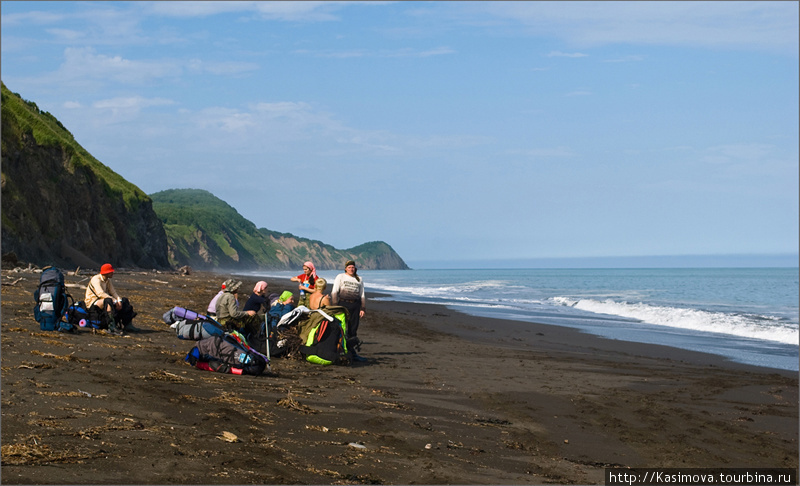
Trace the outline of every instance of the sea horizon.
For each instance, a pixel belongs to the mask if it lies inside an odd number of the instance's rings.
[[[751,254],[704,254],[670,255],[614,256],[514,258],[500,258],[454,259],[450,260],[438,259],[412,259],[405,262],[412,269],[432,269],[437,270],[458,269],[462,270],[483,269],[542,269],[639,268],[794,268],[800,267],[800,253],[755,253]]]

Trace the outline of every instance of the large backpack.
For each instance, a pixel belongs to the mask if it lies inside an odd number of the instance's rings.
[[[283,356],[289,350],[285,346],[286,340],[280,341],[278,337],[278,333],[276,328],[271,326],[268,321],[268,316],[265,315],[265,320],[260,324],[259,331],[251,333],[245,336],[249,345],[259,353],[266,354],[268,358],[275,358]]]
[[[322,365],[341,364],[350,364],[352,354],[347,345],[347,322],[349,315],[346,308],[339,306],[328,306],[309,313],[307,319],[300,321],[297,325],[300,337],[304,345],[300,345],[300,352],[309,362]]]
[[[166,312],[161,318],[175,330],[177,337],[181,339],[198,341],[213,336],[223,336],[225,331],[222,325],[212,318],[181,307],[176,307]]]
[[[71,296],[66,290],[64,275],[58,268],[50,266],[44,269],[40,277],[40,284],[33,294],[35,303],[34,312],[35,321],[39,322],[41,330],[50,331],[57,330],[63,332],[70,332],[76,330],[75,326],[68,322],[64,321],[64,317],[71,302],[75,303]]]
[[[268,365],[266,358],[259,353],[255,352],[245,343],[234,334],[227,334],[223,336],[213,336],[200,340],[194,348],[187,354],[185,361],[201,370],[212,371],[223,373],[254,375],[261,375]]]

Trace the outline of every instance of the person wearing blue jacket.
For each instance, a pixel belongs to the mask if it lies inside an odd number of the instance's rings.
[[[280,296],[277,301],[275,301],[268,311],[268,319],[267,321],[271,330],[275,329],[282,316],[290,312],[294,309],[294,297],[291,291],[284,291]]]

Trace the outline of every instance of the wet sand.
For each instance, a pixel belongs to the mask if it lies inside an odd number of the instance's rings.
[[[113,280],[120,293],[130,298],[139,314],[134,323],[143,331],[122,337],[82,330],[77,334],[41,332],[32,315],[32,292],[38,283],[38,274],[4,271],[2,293],[2,483],[12,484],[603,484],[605,467],[798,467],[798,373],[735,364],[715,356],[652,345],[609,340],[565,328],[467,316],[440,306],[371,300],[359,331],[367,363],[324,367],[293,359],[273,359],[271,374],[257,377],[220,374],[193,369],[182,360],[195,343],[177,339],[160,316],[175,305],[202,311],[227,275],[118,271]],[[68,275],[69,291],[79,299],[90,275]],[[292,282],[269,280],[270,291],[295,290]],[[242,303],[258,278],[244,278]]]

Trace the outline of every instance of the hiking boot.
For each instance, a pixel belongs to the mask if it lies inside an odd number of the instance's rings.
[[[110,335],[119,336],[123,336],[124,334],[123,330],[117,327],[113,326],[112,326],[107,329],[107,331]]]
[[[131,323],[127,323],[123,328],[125,332],[138,332],[142,329],[140,329],[136,327]]]
[[[353,353],[352,360],[355,362],[367,362],[368,360],[368,359],[359,355],[355,353]]]

